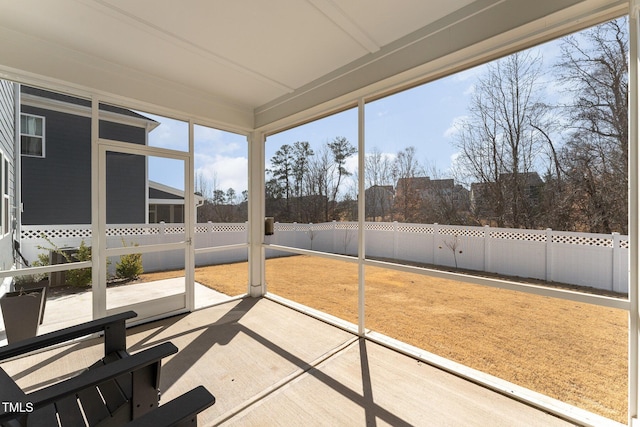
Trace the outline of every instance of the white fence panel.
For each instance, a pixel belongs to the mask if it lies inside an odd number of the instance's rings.
[[[601,262],[605,259],[612,260],[612,248],[592,247],[564,244],[553,244],[552,254],[553,253],[552,280],[558,282],[593,287],[601,289],[609,289],[613,290],[613,262]]]
[[[365,246],[366,256],[374,258],[387,258],[391,259],[395,258],[395,253],[394,248],[397,243],[397,238],[395,240],[397,223],[374,223],[366,223]]]
[[[553,261],[551,279],[553,281],[613,290],[614,286],[613,239],[612,235],[581,233],[553,232],[551,251]]]
[[[393,223],[366,223],[366,256],[446,266],[513,276],[546,280],[610,290],[622,293],[628,292],[629,244],[627,236],[552,231],[440,225],[436,224]],[[332,222],[319,224],[274,224],[274,235],[265,237],[265,243],[340,254],[357,255],[358,239],[358,224],[354,222]],[[40,236],[44,233],[58,247],[78,247],[83,240],[87,246],[91,246],[91,231],[88,225],[70,225],[66,226],[23,226],[21,242],[22,252],[28,260],[35,261],[40,250],[37,246],[50,247],[49,243]],[[122,246],[122,234],[126,245],[137,244],[141,245],[180,241],[185,236],[182,224],[152,224],[148,225],[119,225],[108,230],[108,243],[110,247]],[[215,247],[246,243],[248,238],[248,224],[218,224],[209,223],[196,225],[195,248]],[[149,254],[143,257],[144,269],[148,271],[183,267],[182,251],[169,251],[157,255]],[[196,265],[207,265],[243,261],[247,261],[247,249],[241,248],[232,250],[196,255]],[[290,253],[266,248],[266,258],[291,255]]]
[[[306,244],[306,248],[324,252],[334,252],[334,245],[335,225],[332,223],[324,223],[322,224],[310,224],[305,234],[308,241]]]
[[[471,270],[484,270],[485,256],[485,230],[481,227],[448,226],[434,225],[434,234],[432,238],[434,242],[434,250],[436,254],[434,263],[438,265],[461,268]]]
[[[195,249],[201,249],[248,243],[248,227],[247,223],[209,223],[196,224],[194,238]],[[248,251],[244,248],[206,253],[196,254],[195,263],[196,267],[246,261],[248,258]]]
[[[394,259],[423,263],[433,263],[434,256],[433,241],[433,225],[397,223],[396,236],[389,236],[389,241],[395,241]]]
[[[487,271],[495,273],[528,278],[545,279],[546,271],[546,232],[533,230],[495,229],[488,229],[490,238]]]
[[[354,222],[334,222],[333,251],[340,254],[355,256],[358,256],[358,223]]]
[[[47,254],[49,251],[38,247],[48,248],[52,245],[46,239],[42,237],[44,235],[59,248],[74,247],[79,247],[83,241],[86,246],[92,246],[91,233],[90,225],[54,225],[52,226],[22,226],[21,239],[21,252],[26,259],[31,263],[37,260],[39,254]]]
[[[107,248],[116,248],[124,246],[136,246],[153,245],[165,243],[178,243],[184,241],[185,237],[184,225],[180,224],[164,224],[135,224],[107,226]],[[167,251],[143,254],[142,258],[143,268],[146,272],[169,270],[183,269],[185,265],[184,260],[184,251],[176,250]],[[115,267],[120,257],[110,257],[109,273],[113,275],[115,272]]]

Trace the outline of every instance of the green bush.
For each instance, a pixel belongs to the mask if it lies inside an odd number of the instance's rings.
[[[38,260],[32,263],[32,266],[42,266],[50,264],[48,251],[52,251],[62,255],[68,263],[84,261],[91,261],[91,247],[87,247],[83,239],[76,253],[70,254],[61,249],[52,242],[44,233],[40,236],[47,241],[50,247],[38,246],[37,248],[48,252],[38,254]],[[79,269],[69,270],[65,271],[65,284],[80,287],[85,287],[90,285],[92,281],[92,270],[90,267]]]
[[[18,276],[15,277],[15,283],[19,286],[25,284],[37,283],[43,280],[47,277],[47,273],[43,274],[39,274]],[[31,263],[30,267],[37,267],[49,265],[49,258],[47,253],[41,253],[36,257],[39,258]]]
[[[138,253],[139,254],[129,254],[120,256],[120,260],[116,264],[116,277],[123,279],[134,280],[138,278],[143,272],[142,255]],[[123,240],[123,245],[126,246],[124,242]]]
[[[69,285],[80,287],[88,286],[92,280],[92,268],[84,268],[80,269],[69,270],[65,272],[65,283]],[[82,240],[77,252],[69,256],[65,254],[64,255],[68,262],[74,262],[91,261],[91,247],[86,246],[83,239]]]

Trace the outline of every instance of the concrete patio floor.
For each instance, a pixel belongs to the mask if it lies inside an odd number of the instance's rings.
[[[224,303],[190,313],[140,325],[128,330],[127,346],[132,353],[171,340],[180,352],[163,360],[160,385],[163,403],[200,384],[205,385],[217,398],[216,404],[198,415],[199,425],[258,426],[358,426],[362,425],[425,426],[567,426],[572,424],[532,407],[328,324],[266,298],[245,298]],[[27,391],[45,386],[77,372],[101,357],[102,341],[94,339],[71,344],[3,363],[2,367]]]
[[[92,306],[92,294],[91,290],[64,295],[50,296],[47,299],[43,322],[38,329],[38,334],[46,333],[83,322],[91,320]],[[125,306],[139,302],[155,299],[179,293],[184,290],[184,278],[174,278],[148,282],[109,287],[107,291],[107,299],[109,307]],[[195,287],[195,297],[196,309],[209,306],[213,304],[228,300],[230,297],[196,282]],[[4,321],[0,315],[0,345],[7,345]]]

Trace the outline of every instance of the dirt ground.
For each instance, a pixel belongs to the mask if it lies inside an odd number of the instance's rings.
[[[525,387],[626,424],[627,411],[628,316],[626,311],[567,301],[378,268],[365,267],[365,324],[367,328]],[[357,295],[358,269],[355,264],[306,256],[270,259],[266,263],[266,276],[268,291],[357,324]],[[247,293],[248,268],[246,263],[196,268],[196,281],[231,296]],[[145,280],[170,277],[172,272],[145,275]]]

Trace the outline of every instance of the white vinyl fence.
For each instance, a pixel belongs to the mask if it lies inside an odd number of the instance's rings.
[[[532,230],[422,224],[367,222],[365,240],[367,257],[406,261],[473,270],[592,287],[622,293],[628,293],[628,238],[617,233],[608,235],[547,230]],[[266,243],[340,254],[357,255],[357,222],[332,222],[316,224],[274,224],[274,235],[265,237]],[[83,240],[89,247],[91,243],[91,230],[87,225],[77,226],[22,226],[21,251],[29,261],[35,260],[39,251],[36,246],[49,246],[41,234],[46,234],[57,247],[78,247]],[[184,238],[184,226],[180,224],[151,224],[147,225],[119,225],[108,228],[108,247],[137,244],[144,245],[179,241]],[[247,223],[207,223],[196,225],[195,249],[247,243]],[[155,271],[184,267],[179,250],[167,253],[143,255],[144,271]],[[247,250],[243,248],[196,255],[196,265],[220,264],[247,260]],[[265,255],[269,258],[286,254],[268,248]]]
[[[423,224],[368,222],[366,226],[365,241],[365,252],[367,257],[406,261],[458,268],[592,287],[622,293],[628,293],[628,238],[617,233],[605,234],[578,233],[548,230],[533,230]],[[357,255],[357,222],[334,222],[317,224],[275,224],[273,236],[266,237],[268,243],[334,253]]]
[[[51,245],[47,239],[58,248],[77,248],[83,241],[86,246],[91,246],[91,225],[53,225],[51,226],[22,226],[21,239],[21,252],[29,262],[35,261],[40,253],[47,253]],[[107,248],[140,245],[151,245],[165,243],[177,243],[185,240],[184,224],[140,224],[107,226]],[[194,244],[196,249],[247,243],[247,223],[214,223],[210,222],[196,225]],[[144,271],[149,272],[184,268],[184,251],[173,250],[169,251],[143,254],[142,260]],[[240,248],[216,252],[196,254],[196,266],[231,263],[247,260],[247,249]],[[113,275],[118,256],[110,261],[109,272]]]

